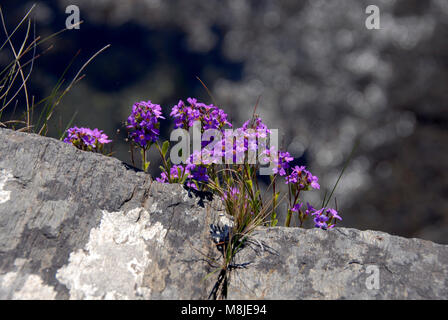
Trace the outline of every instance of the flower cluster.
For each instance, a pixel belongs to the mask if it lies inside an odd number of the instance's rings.
[[[149,102],[140,102],[133,105],[132,112],[127,121],[129,136],[133,143],[142,148],[142,162],[145,172],[149,165],[146,161],[146,152],[154,142],[163,161],[162,174],[155,180],[161,183],[179,183],[196,190],[209,191],[220,194],[228,213],[234,216],[243,229],[247,226],[248,221],[254,220],[258,224],[275,226],[277,222],[276,213],[280,192],[276,187],[280,177],[288,189],[289,205],[285,222],[286,227],[290,225],[293,216],[297,216],[301,226],[309,217],[313,220],[315,228],[330,229],[334,227],[337,220],[342,220],[337,211],[324,205],[320,210],[302,202],[302,191],[321,189],[317,178],[304,166],[292,165],[294,159],[289,152],[277,149],[274,145],[266,149],[268,135],[271,131],[257,114],[234,131],[224,129],[232,127],[225,112],[212,104],[208,105],[198,101],[194,98],[188,98],[186,103],[181,100],[172,109],[170,115],[174,121],[175,128],[189,129],[198,121],[201,125],[201,134],[210,129],[218,130],[211,141],[202,141],[201,148],[188,156],[183,164],[173,165],[166,155],[170,144],[166,140],[161,147],[158,142],[160,118],[164,119],[159,105]],[[270,163],[271,173],[272,201],[267,202],[262,195],[257,178],[258,162],[250,157],[263,154],[260,160],[262,165]],[[266,219],[270,216],[271,220]]]
[[[263,152],[265,156],[263,161],[266,162],[271,162],[274,164],[274,168],[272,169],[272,173],[276,175],[285,176],[287,173],[287,171],[290,167],[289,163],[293,161],[295,159],[288,153],[290,152],[282,151],[277,152],[275,146],[273,146],[269,149],[267,149]]]
[[[156,181],[162,183],[185,183],[187,187],[194,188],[192,189],[198,190],[197,185],[191,179],[195,176],[191,172],[192,167],[188,165],[175,165],[170,168],[170,172],[169,177],[166,171],[162,172],[159,178],[156,178]]]
[[[268,129],[267,125],[263,123],[262,119],[260,117],[256,117],[252,120],[248,120],[243,124],[242,128],[244,131],[248,131],[250,129],[254,130],[255,132],[256,137],[265,138],[266,138],[267,134],[267,133],[271,133],[271,130]]]
[[[109,143],[113,140],[109,140],[107,135],[103,133],[103,131],[96,128],[92,130],[92,129],[83,127],[79,128],[75,126],[67,130],[67,136],[63,141],[66,143],[70,143],[79,149],[86,151],[94,151],[101,152],[103,149],[105,144]]]
[[[208,165],[212,164],[216,158],[211,155],[208,158],[204,148],[200,153],[195,151],[186,161],[188,169],[191,174],[191,179],[195,182],[193,182],[196,186],[195,190],[200,183],[207,183],[210,178],[208,174]],[[201,156],[200,160],[197,162],[199,156]]]
[[[216,149],[208,149],[204,148],[199,151],[194,151],[192,155],[186,160],[186,163],[192,165],[203,165],[207,166],[213,164],[219,164],[223,153],[222,149],[219,144]],[[220,144],[220,142],[217,143]]]
[[[170,176],[169,178],[166,172],[162,172],[160,178],[156,178],[156,181],[162,183],[168,183],[170,179],[176,180],[176,182],[183,179],[185,175],[188,179],[191,175],[187,167],[185,166],[179,165],[175,165],[170,168]]]
[[[158,119],[165,119],[162,114],[160,105],[151,103],[151,101],[146,102],[142,101],[133,105],[131,114],[127,120],[126,127],[128,131],[129,138],[137,145],[144,149],[149,148],[149,146],[157,140],[159,135],[159,129],[160,125]]]
[[[207,183],[210,179],[207,171],[207,167],[201,164],[193,164],[191,160],[191,156],[186,165],[175,165],[170,168],[170,172],[169,177],[166,170],[162,171],[161,176],[155,180],[158,182],[165,183],[185,183],[189,187],[198,190],[198,185],[201,183]]]
[[[184,101],[180,100],[177,105],[173,106],[170,116],[172,116],[175,124],[175,128],[182,128],[188,130],[188,128],[192,127],[195,121],[200,121],[202,126],[203,130],[212,129],[222,129],[226,126],[232,127],[231,123],[228,120],[227,114],[221,109],[211,104],[209,105],[199,102],[194,98],[188,98],[187,101],[188,105],[184,103]]]
[[[286,151],[278,150],[274,145],[266,150],[268,133],[272,133],[259,116],[255,115],[236,130],[224,130],[232,127],[225,112],[212,104],[208,105],[200,102],[193,98],[188,98],[186,104],[181,100],[172,109],[170,115],[174,121],[175,128],[189,129],[197,121],[201,122],[201,134],[212,128],[215,135],[211,141],[202,141],[201,149],[188,156],[183,164],[173,164],[174,159],[167,157],[170,142],[166,141],[159,146],[160,123],[158,119],[164,119],[160,105],[143,101],[135,103],[126,122],[129,140],[141,150],[143,171],[147,172],[150,162],[146,162],[146,155],[154,143],[162,159],[161,174],[155,181],[162,183],[179,183],[196,190],[211,192],[220,195],[228,214],[234,218],[233,235],[243,235],[259,225],[275,226],[278,221],[276,212],[281,193],[276,187],[280,177],[288,191],[288,205],[286,215],[285,226],[289,227],[293,217],[296,216],[302,226],[307,219],[312,219],[314,227],[326,230],[334,228],[337,221],[342,219],[337,210],[327,207],[331,197],[318,209],[308,203],[304,205],[302,192],[320,189],[319,179],[303,166],[293,165],[294,158]],[[74,127],[67,130],[67,135],[63,142],[69,143],[82,150],[104,153],[104,145],[111,142],[102,130]],[[257,174],[260,164],[253,157],[261,154],[261,165],[269,163],[271,179],[272,199],[265,199],[266,192],[260,188]],[[132,161],[134,165],[133,148],[131,148]]]
[[[192,179],[199,182],[206,182],[210,179],[207,173],[207,168],[204,166],[191,164],[189,169],[192,175]]]
[[[302,209],[303,207],[303,203],[298,203],[291,207],[290,211],[297,214],[302,224],[305,219],[309,217],[313,217],[314,226],[317,228],[326,229],[324,230],[334,228],[336,220],[342,220],[337,211],[332,208],[328,208],[324,207],[320,209],[315,208],[307,202],[306,208]]]
[[[306,191],[316,189],[320,189],[320,186],[318,182],[318,178],[316,176],[312,175],[310,171],[306,170],[305,166],[294,166],[292,169],[290,174],[285,176],[285,182],[288,187],[288,191],[291,208],[288,210],[286,222],[286,226],[289,226],[291,219],[291,215],[296,212],[300,221],[300,226],[302,226],[304,221],[311,215],[315,212],[315,209],[307,203],[307,209],[304,211],[301,210],[302,204],[298,202],[299,200],[299,196],[302,191]],[[283,161],[283,167],[287,162],[288,161]],[[283,158],[289,158],[288,156]]]
[[[337,219],[338,220],[342,220],[338,213],[335,209],[331,208],[322,208],[318,210],[317,210],[313,208],[312,207],[311,214],[314,218],[313,220],[315,224],[315,227],[323,229],[330,229],[334,227],[335,225],[334,221]]]
[[[310,171],[306,170],[306,166],[295,166],[292,170],[291,174],[285,177],[286,184],[296,184],[299,190],[321,189],[319,184],[317,177],[312,175]]]
[[[217,143],[218,147],[221,146],[221,149],[218,148],[211,153],[217,157],[223,157],[230,160],[234,163],[240,163],[245,156],[247,151],[252,151],[254,157],[259,147],[259,139],[267,137],[267,133],[271,132],[258,116],[255,120],[249,121],[251,120],[246,121],[241,128],[237,128],[233,133],[225,132],[221,141]]]

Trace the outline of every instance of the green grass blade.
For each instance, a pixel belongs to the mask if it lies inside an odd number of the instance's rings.
[[[359,140],[356,140],[354,145],[348,158],[344,165],[344,166],[333,188],[324,206],[322,207],[326,207],[330,201],[333,194],[342,177],[342,176],[349,164],[350,163],[355,151],[357,148],[359,144]]]

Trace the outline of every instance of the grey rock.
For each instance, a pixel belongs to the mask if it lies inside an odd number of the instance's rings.
[[[195,197],[179,185],[166,185],[152,181],[150,176],[116,159],[82,151],[54,139],[0,129],[0,299],[207,299],[215,284],[219,272],[220,255],[209,233],[209,225],[229,223],[219,201]],[[379,232],[340,228],[328,231],[278,227],[258,229],[235,258],[234,266],[229,275],[228,298],[233,299],[443,299],[448,298],[448,247],[423,240],[402,238]],[[375,276],[379,271],[379,289],[368,289],[369,276]],[[374,272],[368,274],[369,265]]]
[[[204,257],[212,255],[214,248],[205,225],[212,222],[212,211],[216,217],[217,210],[211,210],[212,203],[206,202],[204,208],[179,185],[165,185],[152,181],[149,175],[131,169],[119,160],[78,150],[72,146],[53,139],[1,129],[0,137],[0,299],[38,298],[75,299],[187,299],[200,299],[208,296],[208,289],[213,283],[213,279],[203,280],[210,271],[209,263]]]
[[[251,263],[245,268],[235,269],[231,275],[228,299],[234,299],[444,299],[448,298],[448,246],[436,244],[425,240],[403,238],[376,231],[363,231],[346,228],[337,228],[330,230],[275,227],[257,230],[253,235],[251,249],[242,250],[236,257],[236,264]]]

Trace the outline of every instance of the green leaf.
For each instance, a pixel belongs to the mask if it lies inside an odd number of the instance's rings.
[[[150,164],[149,160],[148,162],[145,162],[144,165],[144,171],[146,172]]]
[[[169,148],[170,144],[168,140],[167,140],[163,143],[162,148],[162,154],[165,159],[166,157],[166,155]]]
[[[253,185],[252,180],[248,179],[250,180],[247,180],[245,181],[247,185],[251,186],[250,187],[250,191],[251,190],[253,189]]]
[[[277,225],[278,221],[277,217],[276,219],[277,216],[275,211],[273,211],[271,217],[271,226],[273,227]]]
[[[276,203],[280,194],[280,192],[276,192],[276,193],[274,197],[274,200]]]
[[[179,166],[177,169],[179,179],[181,179],[182,175],[182,170]]]
[[[184,184],[188,177],[188,176],[189,175],[185,174],[184,175],[180,181],[179,182],[180,184]]]

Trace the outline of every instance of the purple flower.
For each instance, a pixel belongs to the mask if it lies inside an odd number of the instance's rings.
[[[158,176],[156,179],[157,182],[162,183],[168,183],[168,177],[166,173],[167,172],[162,172],[159,178]]]
[[[318,216],[322,215],[323,211],[324,213],[325,208],[322,208],[318,210],[316,209],[314,209],[312,213],[311,214],[311,215]]]
[[[313,214],[313,213],[317,210],[313,207],[307,202],[307,209],[305,211],[305,215],[309,215],[308,216]]]
[[[269,149],[267,149],[263,152],[265,156],[263,160],[265,162],[271,162],[274,164],[274,168],[272,170],[273,174],[277,174],[281,176],[286,176],[286,172],[290,167],[289,162],[293,161],[294,158],[288,153],[290,152],[281,151],[277,152],[275,146],[273,146]]]
[[[340,220],[342,220],[342,218],[341,218],[336,210],[332,208],[328,208],[326,211],[327,215],[328,214],[333,218]]]
[[[198,190],[198,188],[195,182],[190,179],[186,181],[186,186],[195,190]]]
[[[71,143],[76,147],[82,150],[87,151],[101,151],[105,144],[109,143],[113,140],[109,140],[107,135],[103,133],[103,131],[96,128],[92,130],[88,128],[79,128],[75,126],[67,130],[67,137],[63,141],[66,143]]]
[[[298,203],[294,205],[290,210],[294,212],[299,212],[299,211],[301,208],[303,204],[302,203]]]
[[[207,174],[207,168],[202,166],[197,166],[197,165],[192,168],[191,170],[192,178],[197,181],[202,181],[206,182],[209,180],[209,176]]]
[[[289,152],[284,152],[280,151],[279,154],[278,160],[278,164],[277,168],[273,169],[274,173],[278,173],[280,176],[284,176],[286,175],[286,171],[290,166],[289,167],[289,162],[293,161],[293,157],[290,156]]]
[[[158,139],[159,131],[159,119],[165,119],[162,114],[160,105],[154,104],[150,101],[146,102],[142,101],[133,105],[131,114],[128,118],[126,128],[129,130],[128,133],[129,138],[135,143],[141,147],[146,149],[154,142]]]
[[[313,176],[310,171],[304,170],[306,174],[306,181],[309,185],[311,188],[316,189],[320,189],[320,185],[319,185],[317,176]]]
[[[207,167],[204,162],[203,159],[204,158],[202,154],[197,151],[190,155],[186,162],[186,169],[190,174],[189,178],[198,182],[205,182],[209,181],[209,177],[207,173]],[[213,161],[204,161],[208,164],[213,163]],[[198,157],[202,155],[202,159]]]
[[[318,214],[319,211],[321,212],[322,210],[321,208],[321,210],[315,212],[316,215],[314,219],[315,225],[315,227],[323,229],[327,229],[328,227],[327,222],[329,218],[325,215],[321,214]]]
[[[96,128],[92,130],[91,131],[91,135],[96,139],[98,143],[102,144],[106,144],[112,142],[112,140],[109,140],[107,135],[103,133],[103,131]]]

